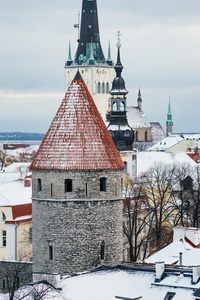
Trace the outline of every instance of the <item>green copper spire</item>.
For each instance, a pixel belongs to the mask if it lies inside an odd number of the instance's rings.
[[[94,65],[95,64],[94,51],[93,47],[93,43],[91,41],[90,46],[90,52],[89,65]]]
[[[69,50],[68,55],[67,66],[71,65],[73,61],[72,62],[71,53],[71,44],[69,39]]]
[[[170,98],[169,100],[168,111],[167,115],[166,128],[167,136],[168,136],[173,133],[173,127],[172,114],[171,109]]]
[[[168,110],[167,117],[167,125],[173,125],[172,116],[171,108],[170,99],[169,100]]]
[[[108,57],[107,61],[108,65],[113,65],[112,59],[111,56],[110,44],[110,40],[109,39],[108,50]]]

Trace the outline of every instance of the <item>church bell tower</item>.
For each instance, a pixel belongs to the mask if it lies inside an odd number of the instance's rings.
[[[71,52],[71,45],[69,45],[69,50],[68,59],[65,64],[66,80],[66,91],[71,83],[76,73],[78,68],[88,88],[90,93],[93,98],[98,109],[104,121],[106,117],[106,115],[108,98],[114,76],[114,70],[113,63],[111,58],[110,49],[110,43],[108,49],[108,57],[106,60],[103,52],[100,39],[97,5],[97,0],[83,0],[82,5],[81,17],[80,36],[78,40],[78,45],[74,59],[72,59]],[[75,26],[79,28],[79,23]]]

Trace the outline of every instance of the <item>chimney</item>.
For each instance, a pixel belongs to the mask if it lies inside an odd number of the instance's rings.
[[[165,263],[163,262],[157,262],[155,263],[156,277],[155,282],[160,282],[162,279],[165,268]]]
[[[199,265],[197,266],[193,266],[193,281],[192,279],[193,282],[191,283],[196,284],[197,283],[200,277],[200,266]]]

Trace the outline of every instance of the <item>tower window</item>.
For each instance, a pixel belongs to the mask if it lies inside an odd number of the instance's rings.
[[[124,132],[124,137],[130,137],[130,132],[128,130]]]
[[[17,277],[17,289],[19,289],[20,285],[19,277]]]
[[[127,168],[128,164],[125,160],[124,162],[125,168],[123,172],[126,173],[127,173]]]
[[[106,92],[108,95],[109,91],[109,83],[107,81],[106,86]]]
[[[53,184],[51,184],[50,187],[50,195],[53,196]]]
[[[102,86],[102,92],[104,95],[105,91],[105,83],[103,81]]]
[[[65,193],[68,192],[72,192],[72,180],[70,179],[66,179],[65,182]]]
[[[136,141],[138,141],[138,131],[136,131]]]
[[[101,178],[100,179],[100,191],[106,192],[107,186],[106,187],[107,183],[107,178],[103,177]]]
[[[38,177],[37,184],[38,192],[41,192],[42,190],[42,180],[39,178]]]
[[[3,279],[3,280],[2,284],[3,282],[2,288],[5,289],[6,283],[5,284],[5,279]]]
[[[123,191],[123,178],[121,178],[121,191]]]
[[[148,133],[149,132],[145,131],[145,141],[148,141]]]
[[[118,107],[117,106],[117,102],[114,102],[113,105],[113,111],[117,111]]]
[[[120,111],[124,111],[125,109],[124,110],[125,106],[123,101],[121,102],[120,103]]]
[[[32,243],[32,227],[30,227],[29,230],[29,243]]]
[[[101,260],[104,260],[105,258],[105,244],[104,240],[101,244]]]
[[[117,182],[115,182],[115,195],[117,195]]]
[[[86,182],[85,187],[85,193],[87,197],[88,194],[88,184]]]
[[[53,260],[53,245],[49,245],[49,260]]]
[[[101,91],[101,84],[102,83],[98,82],[98,92],[100,95]]]
[[[6,247],[6,231],[2,231],[2,246],[5,247]]]

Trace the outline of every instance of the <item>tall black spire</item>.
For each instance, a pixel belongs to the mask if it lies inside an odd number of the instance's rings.
[[[110,92],[111,96],[111,109],[109,117],[110,121],[109,126],[108,124],[108,129],[118,150],[123,151],[132,150],[132,147],[134,139],[134,132],[128,123],[126,113],[126,99],[128,92],[125,87],[125,82],[121,75],[123,68],[121,61],[120,54],[120,46],[121,48],[120,39],[120,33],[118,30],[118,41],[117,45],[118,49],[117,58],[117,62],[115,66],[116,77],[114,78],[112,88]]]
[[[106,62],[102,49],[100,41],[99,29],[98,18],[97,8],[97,4],[96,0],[83,0],[82,5],[82,12],[81,23],[80,36],[78,48],[75,57],[75,62],[80,64],[85,63],[90,59],[91,51],[91,43],[92,45],[95,62],[100,63],[106,63]]]

